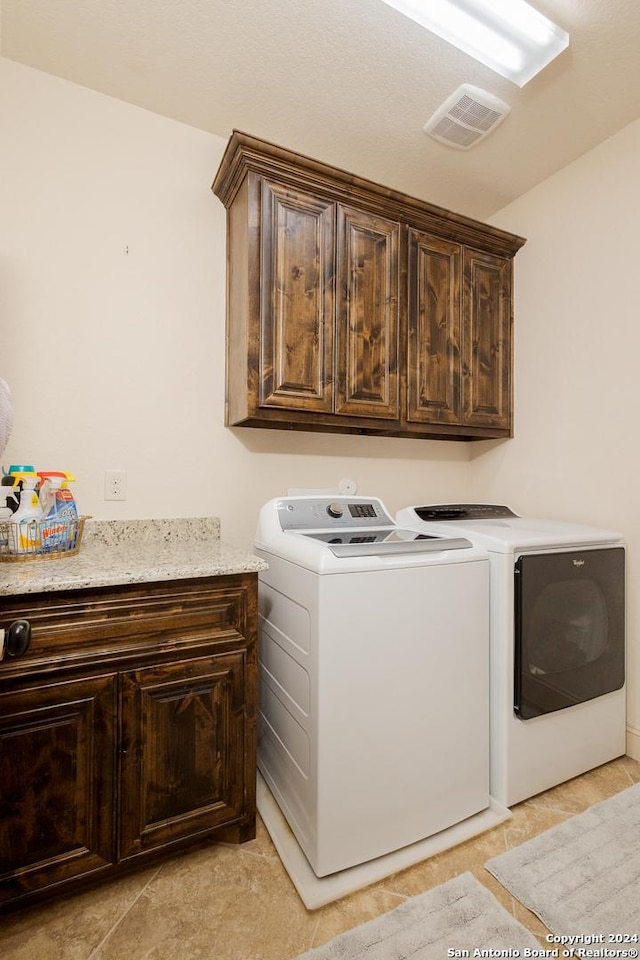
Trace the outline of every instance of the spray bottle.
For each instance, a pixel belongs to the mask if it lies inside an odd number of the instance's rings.
[[[44,552],[61,549],[68,550],[74,546],[78,528],[78,513],[75,501],[68,484],[76,479],[71,473],[57,471],[39,471],[38,475],[41,481],[40,494],[40,502],[43,512],[43,520],[41,527],[42,545]]]
[[[13,516],[18,509],[20,501],[21,481],[11,472],[7,472],[3,466],[0,484],[0,551],[5,552],[12,548],[14,543],[16,530],[8,525],[8,521],[12,520]],[[34,473],[33,467],[28,467],[29,473]],[[14,471],[19,469],[16,465],[10,469]]]
[[[15,548],[18,553],[37,551],[41,547],[40,522],[43,514],[38,495],[36,491],[39,481],[38,475],[34,473],[20,472],[13,475],[22,482],[19,507],[9,520],[14,525],[15,537]]]

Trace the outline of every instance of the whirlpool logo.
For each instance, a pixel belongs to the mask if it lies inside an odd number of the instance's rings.
[[[584,566],[585,562],[583,559],[573,559],[572,563],[573,563],[574,566],[579,568]]]

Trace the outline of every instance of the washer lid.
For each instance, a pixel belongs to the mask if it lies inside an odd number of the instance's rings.
[[[468,549],[472,547],[471,541],[462,537],[449,537],[392,527],[363,533],[361,530],[320,532],[310,532],[298,535],[324,542],[336,557],[348,557],[394,555],[417,553],[422,554],[444,550]]]

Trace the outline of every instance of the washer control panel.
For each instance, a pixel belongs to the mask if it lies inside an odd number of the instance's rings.
[[[379,500],[372,498],[357,498],[342,496],[317,498],[284,498],[277,503],[279,521],[283,530],[329,530],[337,527],[364,528],[395,524]]]

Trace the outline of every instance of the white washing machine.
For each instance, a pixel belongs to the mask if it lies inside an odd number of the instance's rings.
[[[625,548],[620,534],[582,525],[517,517],[508,507],[483,504],[450,504],[409,507],[398,512],[395,521],[412,529],[438,534],[466,536],[489,553],[491,572],[491,795],[508,807],[625,753]]]
[[[259,652],[260,668],[259,769],[317,877],[325,877],[415,843],[489,807],[489,613],[488,604],[489,564],[486,554],[463,537],[407,531],[397,527],[379,499],[371,497],[304,497],[273,499],[260,512],[254,550],[270,565],[259,580]]]

